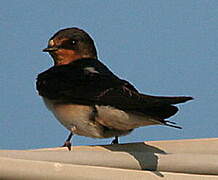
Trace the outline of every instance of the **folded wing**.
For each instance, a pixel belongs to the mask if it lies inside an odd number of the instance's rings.
[[[94,66],[92,70],[88,73],[84,71],[84,68],[79,68],[73,65],[67,65],[65,66],[53,67],[39,75],[37,81],[37,89],[40,95],[49,99],[55,100],[58,103],[80,104],[89,105],[103,105],[110,106],[126,111],[141,113],[155,117],[160,121],[167,122],[164,119],[168,118],[176,113],[178,109],[175,104],[183,103],[187,101],[192,99],[192,97],[187,97],[183,96],[177,97],[171,97],[153,96],[141,94],[128,82],[120,79],[111,73],[106,72],[108,69],[101,70],[102,66]]]

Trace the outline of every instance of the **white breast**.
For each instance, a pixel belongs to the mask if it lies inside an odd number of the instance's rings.
[[[92,137],[103,138],[102,131],[103,131],[103,127],[94,121],[93,122],[90,118],[93,112],[93,111],[92,107],[88,106],[80,105],[67,104],[67,105],[60,104],[56,104],[49,100],[45,98],[43,98],[44,101],[49,110],[53,111],[52,112],[62,125],[63,125],[69,130],[76,134],[84,136]]]
[[[109,137],[125,135],[129,133],[131,129],[137,128],[137,127],[150,125],[154,124],[158,124],[158,122],[148,116],[131,113],[127,113],[121,110],[113,108],[109,106],[95,106],[97,111],[95,115],[93,111],[95,109],[90,106],[71,104],[57,104],[45,98],[43,98],[44,101],[49,110],[51,110],[60,123],[66,127],[66,128],[74,133],[79,135],[97,138],[105,138]]]

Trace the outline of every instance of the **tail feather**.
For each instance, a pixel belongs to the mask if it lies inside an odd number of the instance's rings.
[[[177,113],[178,109],[175,105],[174,107],[175,104],[183,103],[187,101],[191,100],[194,98],[187,96],[181,96],[171,97],[157,96],[143,95],[144,99],[147,100],[148,100],[153,103],[151,106],[144,109],[144,113],[152,116],[156,116],[158,121],[163,125],[180,129],[182,129],[182,127],[176,125],[176,123],[169,121],[165,120],[165,119],[170,117]]]
[[[193,100],[193,97],[187,96],[177,96],[173,97],[161,96],[154,96],[148,95],[144,95],[142,96],[146,99],[150,99],[157,102],[157,103],[172,104],[176,104],[183,103],[190,100]]]
[[[175,122],[168,121],[164,121],[164,125],[171,127],[177,128],[178,129],[182,129],[182,127],[181,126],[177,126]]]
[[[147,108],[143,110],[145,114],[158,117],[161,119],[165,119],[170,117],[177,113],[178,109],[176,106],[168,105],[160,105],[162,106],[157,106],[149,108]]]

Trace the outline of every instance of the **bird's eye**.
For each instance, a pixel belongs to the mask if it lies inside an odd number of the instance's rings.
[[[51,45],[51,47],[55,45],[54,40],[50,40],[48,44],[50,47]]]
[[[73,40],[70,42],[74,45],[77,43],[75,42],[77,41]]]

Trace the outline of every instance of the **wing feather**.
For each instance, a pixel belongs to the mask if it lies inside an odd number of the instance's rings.
[[[175,114],[179,109],[171,104],[181,103],[186,101],[192,99],[191,97],[167,97],[153,96],[141,94],[137,91],[135,87],[128,82],[124,80],[120,79],[116,76],[105,66],[98,61],[94,60],[94,63],[90,63],[90,61],[75,62],[78,64],[72,64],[55,67],[53,67],[46,71],[38,75],[37,82],[37,89],[40,95],[49,99],[55,100],[59,103],[79,104],[90,105],[107,105],[112,106],[119,109],[127,111],[139,112],[143,113],[147,115],[155,116],[159,118],[164,119],[169,117]],[[91,65],[92,71],[89,72],[83,70],[89,68],[90,68]]]

